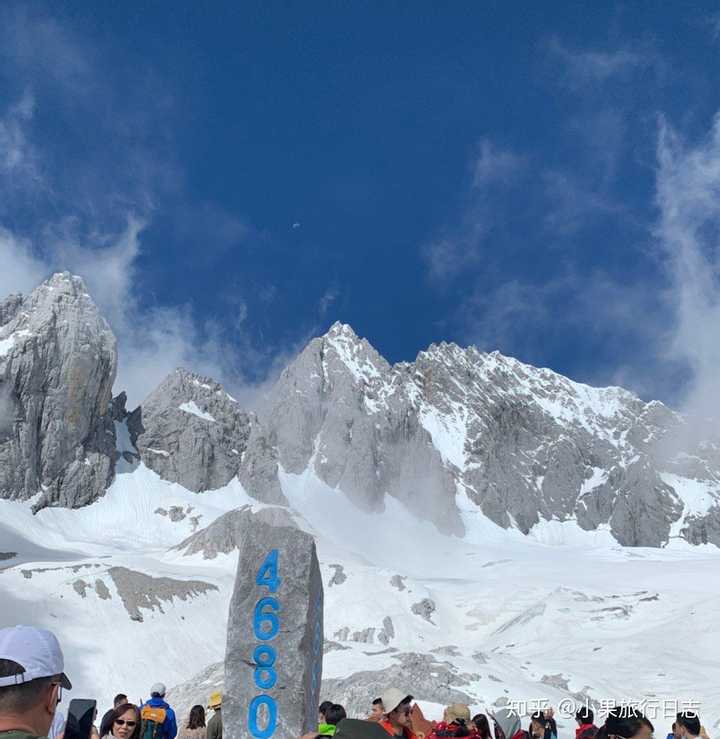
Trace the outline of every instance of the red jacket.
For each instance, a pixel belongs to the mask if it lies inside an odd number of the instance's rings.
[[[392,736],[396,736],[394,732],[394,728],[388,720],[384,720],[378,723],[388,734]],[[404,739],[417,739],[416,736],[409,728],[405,727],[403,730]]]
[[[442,739],[442,737],[454,737],[461,727],[461,725],[455,722],[448,723],[444,722],[439,722],[434,728],[432,733],[428,737],[428,739]],[[470,734],[464,739],[479,739],[478,733],[474,731],[470,731]]]
[[[598,731],[598,728],[593,724],[581,724],[576,730],[576,739],[594,739],[594,738]]]

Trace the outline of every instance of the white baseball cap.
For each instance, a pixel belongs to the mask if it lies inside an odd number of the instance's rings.
[[[64,657],[58,641],[54,634],[47,630],[30,626],[18,625],[17,626],[0,629],[0,659],[10,660],[17,663],[25,669],[20,675],[0,677],[0,687],[23,684],[39,678],[58,677],[61,685],[68,690],[73,687],[64,672]]]
[[[165,696],[166,692],[166,686],[162,683],[158,682],[152,686],[150,691],[152,696],[156,695],[161,697]]]

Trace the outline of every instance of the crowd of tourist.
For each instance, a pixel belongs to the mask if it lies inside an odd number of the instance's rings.
[[[63,691],[73,687],[64,670],[63,653],[55,636],[47,630],[27,626],[0,629],[0,739],[223,739],[222,694],[213,692],[205,704],[194,705],[179,726],[174,709],[166,702],[166,686],[158,682],[151,687],[149,700],[134,705],[123,692],[116,695],[112,707],[105,712],[98,725],[96,709],[83,736],[79,737],[74,716],[64,717],[60,708]],[[536,711],[524,718],[510,705],[473,716],[467,704],[447,705],[441,722],[427,720],[412,695],[393,686],[369,702],[367,716],[360,720],[348,718],[345,708],[337,702],[325,701],[319,706],[317,728],[300,739],[321,739],[330,735],[342,739],[381,739],[388,736],[409,739],[469,738],[474,739],[653,739],[655,730],[649,718],[636,708],[626,705],[611,706],[600,723],[589,705],[581,707],[575,715],[575,736],[560,737],[552,708]],[[696,711],[678,711],[667,739],[709,739]]]

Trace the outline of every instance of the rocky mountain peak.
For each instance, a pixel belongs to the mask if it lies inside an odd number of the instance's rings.
[[[525,533],[545,522],[566,522],[587,530],[607,527],[622,544],[660,546],[673,537],[720,544],[720,438],[689,433],[693,423],[657,402],[647,403],[619,387],[595,388],[495,352],[438,341],[411,361],[392,365],[349,326],[337,321],[324,336],[313,339],[283,372],[269,395],[262,419],[243,410],[220,383],[178,367],[129,415],[122,394],[110,402],[116,366],[115,339],[80,278],[59,272],[27,296],[11,295],[0,303],[0,497],[29,499],[40,492],[39,505],[82,506],[101,495],[113,479],[116,461],[122,456],[131,471],[140,460],[163,478],[196,492],[219,488],[237,478],[249,494],[262,502],[285,505],[280,472],[310,475],[367,511],[382,512],[391,497],[446,533],[462,535],[479,514],[502,528],[514,527]]]
[[[12,498],[30,498],[42,492],[39,505],[58,504],[73,507],[86,504],[102,493],[113,475],[115,452],[114,435],[109,410],[117,363],[115,336],[90,297],[82,280],[67,273],[57,273],[27,296],[12,296],[1,303],[3,324],[0,328],[0,445],[0,496]]]
[[[132,421],[132,435],[141,460],[164,479],[179,483],[188,489],[197,492],[224,487],[236,476],[254,498],[270,503],[286,503],[279,484],[275,449],[254,414],[244,411],[219,382],[178,367],[144,400]]]

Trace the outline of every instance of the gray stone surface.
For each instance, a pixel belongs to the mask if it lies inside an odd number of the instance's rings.
[[[336,564],[330,564],[329,567],[333,569],[334,573],[328,584],[329,588],[335,585],[341,585],[347,580],[347,576],[342,565]]]
[[[672,524],[683,518],[679,534],[693,543],[720,543],[720,435],[716,425],[702,424],[683,418],[658,402],[646,403],[621,388],[593,388],[575,383],[547,369],[534,368],[495,352],[489,354],[444,343],[431,346],[411,363],[388,364],[367,341],[356,336],[350,327],[336,323],[325,336],[315,339],[282,374],[260,414],[276,445],[285,470],[299,473],[309,465],[328,486],[339,488],[364,510],[381,511],[389,495],[403,502],[415,515],[433,521],[443,532],[463,534],[456,498],[458,488],[492,520],[504,527],[514,526],[525,533],[542,520],[577,520],[581,527],[591,530],[606,524],[620,544],[631,546],[663,546],[668,540]],[[706,483],[718,502],[704,515],[687,514],[675,488],[661,477],[668,472]]]
[[[383,620],[383,628],[379,631],[378,635],[378,639],[382,644],[387,644],[395,638],[395,630],[394,625],[392,620],[389,616],[385,616]]]
[[[157,611],[164,613],[162,604],[171,602],[176,598],[183,601],[203,595],[211,591],[218,591],[218,587],[210,583],[194,580],[180,580],[164,577],[157,578],[123,567],[112,567],[107,571],[114,583],[123,604],[131,619],[141,622],[145,619],[140,610]]]
[[[411,612],[417,615],[431,623],[432,623],[432,616],[436,609],[436,605],[430,598],[425,598],[418,602],[411,605]]]
[[[73,581],[73,588],[82,598],[86,598],[86,590],[91,587],[87,582],[81,579]]]
[[[176,711],[179,727],[182,719],[188,717],[192,707],[197,704],[206,706],[210,696],[214,691],[224,691],[224,678],[225,664],[221,661],[210,665],[187,681],[169,689],[166,695],[166,700]],[[208,711],[207,719],[212,715],[212,711]]]
[[[95,582],[94,585],[97,596],[102,600],[108,600],[112,599],[111,593],[102,579],[98,578]]]
[[[344,706],[351,717],[364,717],[368,715],[370,702],[391,685],[406,686],[418,700],[430,701],[445,705],[457,702],[471,705],[482,702],[481,697],[463,689],[479,676],[461,672],[452,662],[440,660],[434,655],[411,653],[399,653],[391,648],[374,653],[378,656],[392,654],[397,663],[383,669],[357,672],[345,678],[323,680],[320,694],[324,698],[331,698]],[[176,706],[180,715],[185,715],[194,704],[204,702],[212,691],[225,689],[225,665],[221,662],[210,666],[186,682],[168,691],[167,698],[171,705]]]
[[[714,423],[683,417],[657,402],[646,403],[621,388],[592,388],[500,355],[444,343],[433,345],[413,362],[391,365],[349,327],[336,323],[325,336],[314,339],[284,371],[257,416],[242,409],[217,382],[180,369],[170,375],[140,406],[128,414],[124,393],[110,397],[117,366],[115,340],[80,279],[65,273],[55,275],[28,296],[12,295],[0,301],[0,498],[27,499],[36,496],[35,510],[48,505],[80,507],[101,496],[117,472],[131,471],[141,460],[162,477],[198,492],[219,487],[237,477],[250,495],[265,503],[287,505],[279,483],[279,462],[287,472],[300,473],[310,465],[320,479],[348,496],[362,510],[380,512],[394,499],[449,534],[464,534],[458,491],[495,523],[527,533],[538,521],[573,520],[588,531],[606,526],[621,545],[664,546],[673,530],[693,544],[720,544],[720,428]],[[671,475],[705,485],[712,502],[706,512],[694,513],[682,503],[681,486]],[[189,511],[168,511],[172,521],[189,515]],[[392,582],[401,590],[404,581],[398,576]]]
[[[278,507],[269,507],[253,512],[251,506],[247,505],[222,515],[207,527],[193,534],[177,545],[174,549],[181,551],[187,556],[202,552],[204,559],[214,559],[220,553],[226,554],[240,548],[250,529],[256,524],[292,528],[296,527],[295,523],[287,509]]]
[[[222,487],[237,475],[250,495],[266,503],[286,503],[279,484],[273,446],[268,442],[253,414],[245,412],[223,387],[211,379],[179,369],[170,375],[143,402],[131,424],[137,448],[144,463],[165,479],[178,483],[196,492]]]
[[[237,577],[229,611],[227,647],[225,665],[226,683],[223,708],[224,732],[227,739],[239,739],[247,736],[248,707],[255,696],[265,693],[276,700],[278,708],[277,727],[273,736],[279,739],[296,739],[316,725],[322,667],[323,635],[323,591],[321,575],[312,537],[296,528],[273,526],[257,520],[247,531],[241,544]],[[253,614],[259,599],[272,596],[278,600],[280,624],[277,636],[264,642],[253,631]],[[266,690],[256,687],[254,649],[263,643],[275,650],[277,656],[274,666],[277,682]],[[256,575],[272,549],[278,549],[278,574],[281,581],[274,594],[256,583]],[[266,630],[268,623],[262,623],[259,628]],[[264,727],[265,721],[261,716],[259,723]],[[260,679],[267,679],[268,674],[264,672]]]
[[[406,589],[405,582],[404,582],[407,578],[399,575],[395,575],[391,578],[390,583],[391,585],[396,588],[400,591],[404,591]]]
[[[346,326],[335,324],[326,337],[314,339],[292,364],[282,373],[260,415],[277,443],[281,463],[287,472],[302,472],[311,462],[319,477],[332,487],[337,486],[360,507],[368,511],[383,511],[386,492],[433,519],[441,529],[451,533],[462,533],[462,524],[454,502],[455,484],[452,471],[446,468],[428,433],[419,422],[403,380],[394,377],[395,370],[365,341],[360,339]]]
[[[0,498],[26,499],[42,493],[35,509],[50,505],[80,507],[101,496],[114,475],[115,439],[110,410],[111,392],[117,365],[115,338],[90,297],[82,280],[63,272],[52,277],[27,296],[11,296],[0,303]]]
[[[412,653],[400,653],[392,656],[398,662],[384,669],[357,672],[347,678],[323,680],[322,696],[332,696],[333,700],[343,705],[351,718],[368,716],[372,699],[380,695],[389,686],[401,686],[412,693],[417,700],[434,702],[444,705],[455,703],[475,704],[478,697],[462,689],[478,677],[476,675],[464,674],[450,662],[442,661],[432,655]]]

